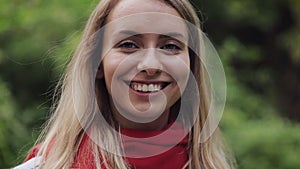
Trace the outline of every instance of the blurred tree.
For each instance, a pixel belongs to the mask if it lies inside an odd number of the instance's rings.
[[[300,17],[299,13],[300,5],[300,1],[294,0],[267,0],[263,1],[255,0],[231,0],[225,1],[217,0],[213,1],[203,0],[193,2],[202,12],[202,18],[204,25],[204,29],[218,46],[228,42],[235,43],[237,49],[228,60],[229,64],[234,68],[234,74],[242,84],[246,86],[253,92],[264,98],[269,103],[276,107],[283,116],[295,121],[300,121],[300,87],[300,51],[298,46],[300,39]]]
[[[299,161],[300,157],[300,143],[299,124],[290,124],[290,120],[296,121],[300,121],[299,111],[300,91],[299,85],[300,65],[299,61],[300,55],[298,45],[300,28],[299,30],[300,20],[299,9],[300,5],[299,1],[268,0],[266,1],[250,0],[240,1],[236,0],[220,1],[221,0],[212,1],[200,0],[193,3],[203,12],[199,14],[204,24],[203,29],[209,36],[216,45],[224,65],[228,84],[228,99],[221,126],[225,133],[226,138],[232,146],[236,156],[239,168],[244,169],[266,168],[297,169],[300,165]],[[276,116],[280,113],[283,118]]]
[[[75,48],[79,38],[81,30],[85,24],[88,15],[97,2],[89,2],[77,0],[51,1],[29,0],[31,1],[7,0],[0,0],[0,123],[0,168],[5,168],[13,166],[23,160],[27,150],[33,144],[42,125],[48,115],[52,91],[70,56]]]

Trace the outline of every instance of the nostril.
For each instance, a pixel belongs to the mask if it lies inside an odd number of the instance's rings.
[[[151,68],[143,70],[146,71],[147,75],[152,76],[160,73],[162,71],[160,69]]]

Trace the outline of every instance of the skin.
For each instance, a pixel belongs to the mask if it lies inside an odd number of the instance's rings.
[[[174,21],[171,16],[180,17],[179,13],[175,9],[160,1],[154,0],[143,1],[143,3],[139,0],[127,0],[125,1],[120,1],[113,9],[108,16],[107,23],[112,23],[110,27],[105,29],[104,37],[103,68],[104,72],[98,72],[97,78],[104,78],[110,98],[111,108],[116,119],[121,127],[148,130],[156,130],[161,129],[168,124],[171,106],[180,98],[181,94],[185,88],[189,75],[189,58],[187,44],[187,33],[185,25],[183,22]],[[134,90],[131,84],[155,84],[164,86],[162,90],[154,92],[143,92]],[[143,16],[119,20],[117,19],[131,15],[142,14],[146,12],[155,12],[163,14],[158,21],[157,16]],[[160,26],[158,27],[144,26],[152,24]],[[117,24],[112,24],[115,20]],[[177,25],[170,26],[175,23]]]

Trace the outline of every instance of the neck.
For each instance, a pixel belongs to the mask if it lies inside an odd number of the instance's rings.
[[[163,117],[159,117],[159,118],[151,122],[147,123],[139,123],[131,121],[125,118],[121,115],[120,114],[116,114],[115,117],[119,124],[121,128],[135,129],[144,130],[160,130],[164,128],[168,123],[168,115],[166,116],[163,112]]]
[[[160,130],[162,129],[168,124],[169,120],[169,109],[164,111],[160,116],[153,121],[152,121],[148,123],[140,123],[132,121],[128,119],[118,112],[114,106],[110,106],[112,107],[112,112],[114,116],[115,119],[122,129],[123,128],[133,129],[144,130]]]

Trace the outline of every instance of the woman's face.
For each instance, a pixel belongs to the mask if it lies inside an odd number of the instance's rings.
[[[186,85],[189,75],[189,57],[187,44],[188,38],[186,27],[183,21],[180,21],[180,16],[175,9],[161,1],[155,0],[139,1],[141,0],[123,0],[118,3],[109,14],[106,22],[111,26],[105,27],[104,37],[103,58],[103,73],[110,98],[111,107],[115,117],[121,126],[131,128],[144,128],[138,126],[148,126],[145,128],[162,128],[168,121],[170,108],[181,96]]]

